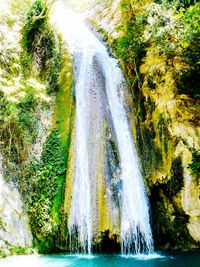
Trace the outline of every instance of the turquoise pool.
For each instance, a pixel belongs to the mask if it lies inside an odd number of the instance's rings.
[[[200,252],[186,252],[184,253],[163,254],[157,253],[146,256],[145,255],[127,256],[122,256],[117,254],[113,254],[85,255],[68,255],[64,254],[41,256],[43,255],[19,256],[15,256],[9,257],[5,259],[0,260],[0,267],[24,267],[22,266],[30,267],[88,267],[200,267]]]

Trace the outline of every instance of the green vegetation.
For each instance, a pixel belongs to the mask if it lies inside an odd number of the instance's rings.
[[[33,88],[29,86],[25,87],[26,95],[17,103],[8,101],[2,94],[0,104],[1,109],[0,110],[0,120],[2,126],[0,130],[0,139],[4,141],[2,145],[4,154],[9,160],[18,164],[19,164],[27,158],[28,148],[34,141],[37,134],[37,124],[35,116],[38,101],[32,93]]]
[[[1,250],[0,253],[0,259],[8,256],[17,255],[27,255],[34,254],[36,251],[31,247],[15,247],[13,248],[6,248]]]
[[[185,214],[181,211],[172,208],[172,204],[168,200],[162,193],[161,189],[157,187],[160,192],[157,196],[156,203],[152,203],[153,208],[155,213],[154,216],[153,226],[154,230],[155,246],[159,246],[161,248],[165,250],[170,250],[173,248],[176,250],[180,250],[184,247],[189,248],[191,242],[194,242],[190,236],[188,231],[187,226],[189,220],[189,216]]]
[[[73,115],[74,117],[72,94],[71,96],[72,78],[72,69],[71,58],[68,51],[62,47],[60,40],[55,38],[55,34],[51,29],[48,23],[48,18],[46,15],[38,20],[34,20],[35,17],[40,17],[41,12],[47,12],[41,6],[41,1],[35,1],[28,14],[27,19],[27,23],[23,30],[23,37],[22,42],[25,54],[30,54],[26,58],[30,68],[30,73],[34,72],[34,64],[39,67],[38,77],[44,81],[44,76],[47,83],[47,92],[51,92],[56,91],[55,108],[53,119],[53,128],[46,141],[43,148],[42,156],[39,162],[33,162],[26,171],[24,175],[22,184],[27,186],[27,178],[30,177],[28,186],[31,192],[28,197],[25,191],[24,194],[22,186],[22,192],[28,204],[28,213],[31,227],[34,239],[34,244],[38,249],[41,254],[57,250],[56,240],[59,240],[62,212],[61,210],[64,197],[64,189],[67,166],[70,145],[73,126]]]
[[[142,75],[139,68],[149,48],[155,48],[160,55],[164,55],[169,61],[174,60],[174,58],[178,56],[182,62],[180,68],[174,74],[176,77],[178,92],[186,94],[194,98],[198,98],[200,85],[199,80],[199,47],[200,23],[199,19],[200,9],[200,3],[193,1],[169,1],[171,5],[168,5],[167,1],[155,1],[161,4],[157,4],[147,1],[133,1],[134,3],[124,0],[120,3],[122,15],[122,20],[120,25],[117,25],[116,29],[120,34],[119,38],[115,39],[112,43],[113,49],[117,57],[121,59],[126,65],[126,70],[129,74],[127,78],[130,78],[130,72],[135,79],[133,86],[136,86],[134,92],[138,90],[141,86],[143,81]],[[149,89],[155,89],[156,83],[154,82],[156,74],[153,73],[148,75],[148,83]],[[179,4],[179,8],[174,9],[174,7]]]
[[[61,61],[61,57],[60,52],[59,43],[48,21],[48,6],[44,5],[44,1],[40,0],[35,0],[32,5],[27,15],[25,23],[22,32],[23,37],[22,42],[23,52],[21,65],[22,63],[23,70],[26,77],[32,72],[39,76],[41,80],[48,84],[48,92],[58,91],[58,80],[60,68]]]
[[[118,58],[122,68],[132,97],[134,114],[131,122],[134,126],[133,133],[141,161],[142,168],[148,192],[151,196],[151,203],[153,207],[154,229],[156,240],[156,246],[164,248],[182,248],[195,247],[195,241],[191,239],[192,234],[188,229],[188,224],[198,219],[186,215],[181,193],[184,188],[185,173],[188,167],[191,171],[192,184],[198,184],[196,179],[199,174],[198,130],[199,112],[199,92],[200,88],[199,79],[200,75],[199,71],[200,17],[200,2],[193,0],[121,0],[116,10],[112,11],[110,3],[106,8],[100,7],[97,11],[98,16],[93,26],[98,25],[99,32],[111,47],[113,54]],[[191,199],[198,199],[197,189],[191,186]],[[111,26],[115,21],[115,28]],[[107,20],[112,23],[105,24]],[[189,163],[192,156],[192,164]]]
[[[40,19],[36,20],[37,26],[33,26],[34,24],[30,18],[33,14],[38,15],[42,8],[42,1],[34,1],[27,16],[27,20],[24,27],[23,26],[23,20],[20,16],[20,20],[16,19],[17,15],[11,22],[5,14],[2,23],[12,33],[8,39],[2,39],[3,49],[0,55],[0,64],[1,68],[0,77],[0,118],[1,124],[0,137],[3,142],[1,142],[1,149],[5,159],[7,160],[5,167],[6,180],[14,180],[17,185],[20,181],[16,178],[23,168],[23,165],[28,159],[30,147],[35,141],[38,134],[38,117],[40,117],[40,112],[46,112],[49,108],[50,99],[45,96],[46,90],[50,91],[57,86],[57,81],[58,77],[55,78],[55,69],[57,77],[59,69],[53,62],[57,62],[57,53],[53,53],[59,48],[53,33],[47,23]],[[48,82],[48,86],[45,87],[45,80],[39,77],[34,75],[32,69],[28,68],[24,62],[20,66],[20,38],[23,50],[22,59],[26,58],[27,54],[34,56],[43,61],[43,76]],[[37,48],[34,42],[39,36],[41,41],[43,39],[40,27],[44,30],[50,41],[47,43],[49,51],[45,51],[42,59],[38,50],[33,50]],[[20,5],[19,0],[14,4],[11,0],[10,7],[11,12],[16,12]],[[29,0],[21,6],[23,12],[27,12],[24,6],[29,7]],[[12,40],[13,36],[18,38],[16,40],[17,44],[12,44]],[[26,68],[26,79],[21,75]],[[44,67],[48,65],[52,67],[47,71]],[[9,175],[12,170],[14,178]],[[23,28],[21,34],[19,28]],[[29,59],[28,63],[31,64]]]
[[[178,81],[179,91],[188,95],[195,98],[199,98],[200,96],[199,92],[200,84],[200,79],[199,81],[200,73],[200,34],[200,3],[197,3],[193,6],[189,7],[186,11],[182,16],[182,20],[184,27],[183,34],[179,42],[182,47],[182,54],[183,60],[186,65],[185,66],[180,73]]]
[[[153,129],[149,129],[146,127],[142,125],[140,126],[138,123],[137,130],[137,143],[143,169],[143,173],[147,179],[150,178],[153,172],[158,169],[162,166],[162,156],[160,148],[157,146],[153,139],[154,139],[154,131]]]
[[[124,62],[129,63],[135,63],[135,68],[138,68],[140,63],[142,59],[145,55],[145,47],[143,39],[141,37],[143,31],[146,24],[147,14],[144,13],[134,14],[134,12],[131,8],[131,5],[129,1],[122,1],[121,5],[123,10],[124,10],[123,17],[125,21],[123,21],[123,28],[119,26],[119,30],[123,30],[123,35],[122,37],[121,35],[116,44],[115,51],[117,57],[122,59]],[[132,12],[131,16],[129,13],[131,9]]]
[[[31,193],[25,198],[28,198],[28,212],[30,220],[30,223],[33,235],[35,238],[34,240],[36,247],[38,243],[43,242],[47,240],[48,243],[52,242],[52,236],[53,228],[52,230],[51,210],[53,203],[53,201],[59,187],[60,182],[64,179],[66,172],[66,162],[65,151],[62,150],[60,141],[58,137],[59,133],[57,129],[53,129],[49,136],[43,148],[42,156],[40,162],[31,164],[28,175],[32,178]],[[50,247],[44,247],[44,243],[41,247],[43,247],[42,253],[43,252]]]
[[[198,77],[200,76],[199,69],[199,29],[200,5],[195,1],[143,1],[137,0],[131,1],[123,0],[120,2],[121,16],[120,24],[116,25],[115,30],[119,33],[119,37],[110,40],[108,35],[107,37],[108,41],[111,45],[114,53],[120,60],[131,92],[133,97],[137,123],[137,140],[139,151],[145,166],[153,166],[149,168],[144,167],[146,173],[146,169],[155,169],[154,163],[154,159],[160,161],[164,157],[171,153],[171,142],[175,142],[170,134],[171,120],[171,113],[164,109],[160,113],[156,108],[155,97],[159,94],[159,90],[167,90],[167,83],[173,81],[173,93],[178,94],[185,94],[193,99],[193,106],[198,97],[200,85]],[[160,140],[155,140],[155,129],[158,129],[158,135]],[[159,149],[167,155],[165,156],[157,153]],[[101,33],[106,36],[105,30],[100,28]],[[160,114],[157,119],[153,118],[157,112]],[[146,160],[147,154],[151,154],[150,158]],[[147,116],[150,111],[151,117]],[[147,132],[146,124],[149,128]],[[148,149],[145,153],[145,147]],[[154,156],[151,155],[154,150]]]
[[[0,55],[0,120],[1,124],[0,135],[0,147],[4,162],[4,178],[8,181],[14,183],[21,193],[28,216],[33,236],[34,247],[43,253],[57,250],[55,241],[59,239],[62,215],[62,209],[68,157],[73,127],[74,109],[73,98],[71,94],[72,82],[72,61],[68,51],[55,33],[48,21],[48,14],[49,10],[48,1],[36,0],[31,4],[18,1],[12,7],[15,15],[20,5],[26,5],[22,9],[23,14],[19,24],[19,20],[10,21],[7,17],[3,21],[4,27],[8,27],[13,36],[17,35],[18,43],[10,47],[10,43],[7,44],[4,38],[0,41],[5,42],[4,49]],[[28,254],[29,248],[15,248],[2,250],[2,256],[13,254]],[[38,155],[32,155],[32,151],[35,146],[37,151]]]
[[[193,174],[198,176],[199,174],[200,176],[200,151],[194,149],[192,153],[192,162],[193,163],[189,164],[189,168],[191,169]]]
[[[180,157],[176,157],[178,158],[173,159],[172,163],[171,172],[171,176],[169,181],[167,182],[165,187],[165,191],[164,191],[169,198],[177,194],[182,188],[184,184],[183,172],[182,161]]]
[[[72,93],[73,80],[72,62],[71,56],[69,55],[69,51],[63,48],[61,67],[59,78],[59,90],[56,96],[56,126],[59,132],[60,145],[64,153],[63,155],[65,160],[66,164],[68,163],[69,153],[70,148],[72,140],[72,133],[74,125],[74,103]],[[61,217],[62,215],[60,211],[64,196],[65,176],[60,176],[58,183],[58,189],[56,194],[54,200],[52,208],[52,215],[53,221],[55,225],[61,225]]]
[[[145,28],[147,21],[147,14],[145,10],[141,7],[136,6],[134,10],[130,1],[125,1],[120,2],[122,14],[122,23],[116,27],[116,30],[120,32],[120,37],[116,40],[114,40],[112,44],[115,55],[120,59],[121,59],[126,66],[126,71],[129,73],[128,78],[129,78],[131,73],[133,78],[131,84],[131,90],[133,93],[133,97],[140,98],[140,93],[137,87],[141,88],[142,79],[142,75],[139,70],[140,65],[146,53],[145,48],[145,43],[142,37],[143,32]]]
[[[187,8],[192,5],[193,5],[199,1],[196,0],[155,0],[156,3],[165,4],[169,4],[169,6],[177,8],[177,9],[182,8]]]
[[[162,113],[159,117],[158,124],[157,123],[158,127],[159,137],[164,146],[164,150],[166,154],[168,151],[168,143],[170,139],[170,136],[168,128],[170,127],[171,123],[171,118],[169,117],[164,117]]]
[[[71,58],[66,50],[63,50],[63,62],[59,78],[59,90],[56,96],[56,104],[54,118],[54,128],[50,133],[43,147],[43,151],[40,161],[32,162],[23,174],[21,185],[22,185],[21,190],[27,204],[28,202],[28,213],[31,227],[34,239],[34,244],[38,249],[40,253],[46,253],[54,251],[57,249],[57,245],[56,240],[59,240],[61,232],[62,207],[64,196],[64,189],[69,151],[71,143],[74,118],[74,106],[71,94],[72,79],[71,62]],[[66,75],[70,72],[70,77]],[[27,189],[31,193],[27,194]],[[27,185],[27,180],[29,181]]]
[[[190,0],[147,0],[143,1],[137,0],[130,1],[122,0],[119,6],[121,13],[121,20],[115,29],[117,33],[112,41],[103,26],[99,29],[104,41],[108,41],[111,45],[115,56],[120,59],[134,103],[133,108],[135,112],[134,121],[136,128],[135,135],[145,178],[150,188],[154,211],[155,227],[160,230],[156,233],[159,244],[166,245],[165,240],[169,241],[172,247],[178,245],[185,247],[190,243],[188,229],[189,218],[179,206],[180,193],[184,185],[184,169],[188,167],[191,171],[192,177],[198,177],[200,169],[200,155],[198,150],[190,147],[189,142],[181,143],[183,133],[195,142],[193,147],[197,147],[195,140],[195,134],[190,136],[191,128],[195,129],[198,120],[196,114],[199,96],[200,58],[200,2]],[[46,0],[22,1],[10,1],[11,14],[5,14],[1,16],[0,24],[5,31],[0,30],[0,41],[2,49],[0,53],[0,149],[3,156],[4,178],[15,185],[22,195],[29,218],[34,240],[34,246],[42,253],[55,252],[67,247],[64,243],[67,237],[66,228],[66,219],[63,209],[65,194],[66,175],[74,125],[74,105],[71,90],[72,86],[72,61],[68,51],[64,49],[61,39],[55,32],[49,22],[49,7]],[[107,164],[112,177],[118,177],[119,156],[115,142],[112,137],[107,143],[108,160]],[[7,255],[32,253],[32,248],[27,248],[16,247],[0,253],[0,257]],[[31,155],[31,151],[35,144],[39,144],[38,137],[42,140],[41,148],[42,154],[38,157]],[[118,184],[113,185],[113,198],[117,191]],[[13,36],[6,38],[6,32],[12,32]],[[104,242],[106,243],[108,233],[104,233]],[[42,126],[44,131],[42,139],[40,133]],[[192,162],[188,165],[188,160],[192,156]],[[83,8],[88,4],[83,0]],[[43,119],[49,120],[46,125]],[[179,127],[183,127],[183,131],[179,131]],[[185,108],[193,106],[190,110]],[[185,151],[189,154],[183,156]],[[179,148],[180,143],[183,150]]]

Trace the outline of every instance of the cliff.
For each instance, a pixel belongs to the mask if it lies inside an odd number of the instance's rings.
[[[200,190],[199,169],[200,164],[199,139],[199,55],[198,51],[199,47],[199,20],[200,8],[199,3],[188,4],[187,0],[184,4],[180,1],[170,3],[159,1],[111,1],[106,4],[99,4],[89,15],[90,22],[97,28],[105,42],[109,45],[114,56],[118,58],[128,84],[131,97],[128,101],[132,111],[131,121],[133,136],[136,142],[141,161],[141,165],[152,208],[152,224],[156,248],[163,249],[190,249],[199,247],[200,237],[200,205],[199,194]]]
[[[33,247],[44,253],[69,250],[68,222],[73,193],[75,154],[75,96],[73,80],[73,71],[76,76],[79,70],[79,55],[73,60],[67,45],[49,20],[50,8],[47,1],[37,0],[16,1],[8,0],[2,6],[0,25],[0,117],[1,124],[0,133],[0,256],[16,253],[33,253]],[[194,1],[155,1],[148,0],[141,1],[116,0],[107,1],[95,6],[88,16],[98,30],[114,57],[118,58],[128,86],[125,102],[133,137],[136,144],[145,183],[151,204],[152,216],[152,225],[156,249],[194,249],[200,247],[200,185],[199,172],[200,168],[199,135],[199,78],[200,74],[199,63],[199,23],[200,5]],[[91,162],[95,156],[102,165],[96,170],[97,184],[92,187],[98,192],[92,198],[97,218],[94,222],[96,234],[94,242],[98,250],[99,243],[103,249],[119,250],[120,234],[120,210],[121,192],[120,165],[116,137],[108,125],[110,113],[105,119],[100,118],[99,125],[90,124],[93,137],[90,141],[91,152],[96,150],[99,135],[104,135],[104,141],[100,147],[99,155],[88,155]],[[94,78],[91,82],[92,97],[96,98],[100,88],[105,91],[105,75],[96,58],[93,71],[98,79]],[[90,115],[94,120],[101,115],[91,105]],[[104,91],[99,107],[108,105]],[[104,163],[107,174],[103,168]]]
[[[45,1],[28,1],[7,1],[1,7],[0,38],[1,42],[0,63],[0,118],[1,122],[0,137],[0,189],[1,193],[0,200],[0,256],[16,253],[22,254],[34,252],[32,247],[36,247],[41,253],[56,249],[54,242],[60,223],[61,209],[70,142],[71,142],[71,130],[73,119],[73,98],[71,94],[72,82],[72,61],[66,45],[62,41],[49,22],[49,5],[45,6]]]

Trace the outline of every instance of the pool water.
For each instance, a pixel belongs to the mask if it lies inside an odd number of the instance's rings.
[[[0,260],[0,267],[64,267],[122,267],[200,267],[200,252],[187,252],[183,253],[176,253],[168,255],[166,254],[157,253],[149,255],[140,255],[124,256],[116,254],[109,254],[87,255],[72,255],[62,254],[42,256],[43,255],[19,256],[14,256],[10,257]]]

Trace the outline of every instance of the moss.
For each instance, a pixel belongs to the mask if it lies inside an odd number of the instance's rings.
[[[158,123],[159,135],[160,139],[162,139],[162,136],[166,134],[168,126],[170,125],[171,120],[168,118],[164,117],[164,115],[162,114],[159,115]]]
[[[61,221],[59,233],[59,247],[60,247],[66,251],[70,248],[66,245],[71,243],[70,242],[70,238],[68,230],[68,218],[71,206],[71,203],[73,191],[73,183],[75,171],[74,169],[75,155],[75,128],[73,127],[71,142],[69,154],[69,156],[67,164],[67,173],[65,181],[65,189],[64,193],[63,204],[61,210]]]
[[[145,45],[141,37],[143,31],[146,24],[147,15],[144,10],[141,9],[138,13],[133,11],[130,1],[125,0],[120,2],[122,15],[121,16],[122,21],[121,24],[121,28],[118,24],[117,28],[120,30],[123,29],[122,33],[118,39],[116,41],[114,49],[116,56],[122,60],[127,63],[131,63],[133,67],[133,71],[135,67],[136,68],[139,68],[140,65],[142,60],[146,53],[145,49]]]
[[[189,216],[184,213],[183,210],[178,210],[174,204],[172,198],[168,200],[168,195],[165,195],[165,191],[163,189],[165,185],[157,184],[151,189],[151,194],[150,201],[152,208],[153,221],[152,226],[153,224],[153,232],[155,243],[155,248],[157,249],[172,250],[177,249],[175,250],[189,249],[191,245],[194,241],[190,236],[187,226],[189,221]]]
[[[148,75],[147,78],[147,86],[152,90],[154,90],[156,87],[156,83],[154,83],[153,78],[151,75]]]
[[[49,222],[50,222],[52,228],[52,232],[48,237],[44,239],[40,238],[38,243],[39,251],[47,253],[59,251],[66,248],[66,243],[61,241],[67,239],[68,233],[66,232],[66,228],[67,224],[63,222],[66,221],[65,215],[63,211],[63,207],[65,202],[65,195],[66,173],[69,166],[69,153],[72,141],[72,136],[74,124],[74,104],[72,92],[72,85],[73,81],[72,72],[72,60],[70,55],[68,51],[62,48],[62,62],[60,74],[59,79],[59,90],[56,96],[56,105],[54,119],[54,124],[57,129],[60,147],[62,154],[60,157],[63,161],[65,167],[65,171],[63,174],[59,174],[56,181],[56,191],[51,203],[50,214]]]
[[[38,31],[39,31],[44,28],[46,22],[46,18],[45,15],[47,11],[46,9],[44,13],[44,18],[39,19],[35,21],[34,18],[35,16],[39,16],[42,12],[43,8],[43,4],[41,0],[35,0],[32,5],[30,9],[27,14],[25,24],[23,28],[23,37],[22,42],[25,52],[29,52],[27,53],[33,52],[34,47],[33,46],[34,41]]]
[[[37,101],[35,96],[33,92],[32,93],[33,88],[29,87],[27,90],[28,92],[24,98],[20,101],[18,105],[19,111],[19,126],[23,128],[23,132],[30,138],[30,143],[33,143],[35,138],[37,135],[37,121],[35,117],[35,115],[37,107]]]
[[[132,95],[132,97],[135,103],[137,104],[137,99],[139,98],[140,92],[139,88],[140,86],[140,80],[139,78],[141,77],[133,77],[135,76],[134,73],[131,72],[129,75],[129,76],[133,76],[128,78],[128,84],[127,82],[130,91]]]
[[[56,96],[56,114],[55,118],[57,127],[59,131],[59,137],[61,142],[61,146],[64,152],[64,160],[68,165],[69,157],[69,153],[72,140],[72,135],[74,124],[74,103],[72,93],[73,78],[72,71],[72,60],[70,55],[68,51],[63,51],[63,60],[61,68],[59,83],[59,90]],[[64,187],[65,183],[66,175],[59,178],[58,183],[58,189],[53,203],[52,210],[53,221],[58,225],[61,223],[61,206],[63,201],[64,195]]]
[[[2,95],[0,102],[0,120],[1,122],[0,137],[3,141],[1,145],[3,154],[6,159],[11,163],[17,164],[19,165],[27,159],[29,146],[33,143],[35,138],[37,134],[37,122],[35,114],[36,114],[36,107],[40,101],[36,99],[35,95],[32,92],[33,88],[27,85],[24,89],[25,96],[21,98],[19,102],[12,102],[6,99],[6,96]]]
[[[149,185],[149,192],[151,193],[154,224],[154,231],[157,247],[168,248],[191,248],[194,243],[188,231],[188,220],[192,224],[193,218],[186,215],[182,209],[181,191],[184,185],[184,174],[183,169],[190,159],[190,155],[180,154],[184,151],[181,142],[182,137],[187,140],[187,147],[193,146],[198,147],[197,125],[198,121],[197,99],[199,95],[199,81],[197,77],[199,73],[199,36],[199,3],[184,0],[185,10],[179,8],[174,1],[169,5],[164,1],[155,1],[160,3],[155,5],[154,1],[134,1],[122,0],[116,13],[120,18],[120,22],[115,27],[115,31],[108,35],[108,42],[111,46],[114,54],[120,61],[133,101],[134,135],[141,160],[145,180]],[[193,154],[192,163],[188,166],[194,176],[198,178],[199,166],[199,156]],[[101,25],[105,25],[105,20],[110,18],[102,12],[102,18]],[[179,108],[181,102],[185,103],[183,110]],[[186,93],[189,97],[181,95]],[[186,105],[187,100],[190,104]]]
[[[38,16],[42,11],[43,7],[42,1],[40,0],[35,0],[32,5],[28,13],[27,14],[26,18],[22,32],[22,41],[21,41],[23,49],[22,62],[22,66],[25,74],[29,73],[30,71],[31,66],[33,58],[34,48],[34,42],[38,33],[39,32],[44,29],[46,23],[46,19],[45,17],[34,22],[33,18],[34,16]]]
[[[23,50],[21,61],[22,68],[25,76],[26,77],[35,72],[41,80],[45,81],[48,85],[47,91],[50,93],[58,90],[58,80],[61,62],[61,57],[59,44],[56,36],[52,28],[48,22],[48,11],[47,6],[45,10],[44,2],[40,0],[35,0],[32,5],[26,17],[25,24],[22,30],[22,38],[21,42]],[[42,17],[36,20],[34,18],[40,14],[43,10],[44,7],[44,13]]]
[[[147,103],[150,108],[151,115],[155,110],[156,106],[155,107],[155,103],[149,96],[147,99]]]
[[[137,128],[137,144],[139,151],[144,174],[146,178],[149,178],[154,171],[158,169],[162,164],[162,155],[160,150],[154,142],[153,140],[154,138],[154,129],[150,129],[143,125],[139,125],[135,128]]]
[[[114,162],[115,160],[115,165],[118,166],[119,166],[120,159],[119,158],[119,153],[118,151],[116,142],[112,139],[111,139],[106,142],[108,142],[108,146],[109,146],[111,151],[112,151]]]
[[[64,190],[69,151],[71,142],[74,118],[74,107],[73,98],[71,93],[72,81],[72,60],[68,51],[64,49],[60,39],[57,36],[48,22],[47,10],[44,10],[44,17],[35,20],[35,16],[39,15],[43,8],[44,1],[40,0],[34,0],[24,19],[24,25],[21,31],[21,47],[23,51],[21,55],[21,66],[19,66],[19,57],[9,57],[9,65],[3,69],[7,76],[3,73],[0,78],[0,120],[1,124],[0,135],[1,140],[0,144],[4,162],[4,178],[9,181],[12,181],[22,194],[24,206],[29,216],[29,220],[34,239],[34,245],[38,248],[40,253],[45,252],[50,252],[57,249],[58,244],[62,213],[62,205],[64,197]],[[30,163],[30,149],[38,137],[38,130],[42,112],[47,113],[48,117],[55,106],[55,111],[53,117],[52,128],[48,129],[50,121],[45,125],[44,134],[42,137],[46,138],[46,131],[50,131],[43,148],[41,159],[37,160],[32,157]],[[10,71],[12,64],[17,65],[16,78]],[[54,92],[52,97],[47,96],[47,92]],[[23,248],[19,248],[19,252],[24,253]],[[55,94],[56,99],[56,103],[53,102]],[[7,88],[9,85],[9,93]]]
[[[0,259],[6,257],[14,255],[28,255],[36,253],[36,250],[32,247],[27,246],[25,247],[18,247],[2,248],[0,250]]]
[[[99,28],[98,31],[101,35],[103,39],[104,42],[107,42],[109,38],[108,39],[108,35],[106,31],[105,32],[103,28]]]
[[[65,50],[62,47],[63,52],[62,53],[62,61],[60,73],[59,78],[59,90],[57,94],[56,95],[56,118],[55,118],[60,134],[61,143],[63,148],[64,149],[68,150],[69,148],[68,133],[71,132],[72,128],[74,112],[74,102],[72,88],[73,90],[73,76],[72,63],[72,59],[69,53],[69,51]]]
[[[106,144],[105,143],[106,149],[105,161],[106,163],[106,174],[105,172],[106,188],[109,187],[112,193],[113,202],[114,202],[116,206],[120,207],[119,195],[121,192],[122,183],[121,181],[119,172],[120,168],[120,160],[119,153],[116,140],[115,140],[111,130],[111,129],[106,128],[107,133]]]
[[[192,162],[193,163],[189,164],[189,168],[191,169],[193,174],[198,176],[200,173],[200,152],[199,150],[193,149],[192,154]]]
[[[167,154],[168,152],[168,143],[170,139],[170,136],[168,128],[171,124],[171,118],[169,116],[165,116],[165,118],[163,114],[160,114],[158,121],[158,125],[159,135],[160,140],[163,144],[165,153]]]
[[[35,164],[31,166],[31,176],[34,177],[33,185],[34,191],[30,197],[29,195],[29,212],[30,222],[33,233],[35,237],[40,239],[43,236],[47,236],[52,231],[51,228],[50,214],[52,203],[58,188],[58,181],[59,177],[65,174],[66,170],[66,164],[63,158],[63,153],[58,136],[58,130],[54,129],[49,136],[45,144],[43,149],[41,162],[39,164]]]
[[[190,6],[183,15],[182,19],[184,30],[184,35],[181,35],[181,39],[179,42],[182,47],[182,56],[185,67],[180,70],[177,74],[177,82],[179,94],[180,93],[186,94],[193,98],[198,99],[200,98],[199,90],[200,86],[199,75],[200,77],[200,68],[199,64],[200,58],[200,44],[199,40],[200,30],[200,3],[196,2],[194,6]]]
[[[182,161],[180,156],[173,159],[171,168],[170,177],[166,182],[162,181],[162,183],[157,182],[151,189],[151,193],[150,200],[152,208],[153,214],[153,227],[154,237],[156,241],[156,247],[159,249],[166,249],[170,250],[177,249],[190,248],[191,244],[195,243],[193,239],[190,236],[187,226],[189,222],[189,216],[185,213],[181,207],[177,207],[175,200],[175,196],[178,197],[181,190],[184,184],[183,172]]]
[[[139,98],[137,101],[138,105],[138,109],[139,113],[138,112],[139,120],[141,120],[143,122],[145,121],[146,117],[146,111],[145,102],[145,98],[141,92]]]
[[[166,189],[165,191],[168,196],[171,197],[174,195],[176,195],[182,188],[184,184],[183,172],[182,161],[181,157],[180,156],[174,159],[173,158],[171,169],[171,176],[170,180],[166,183]]]

